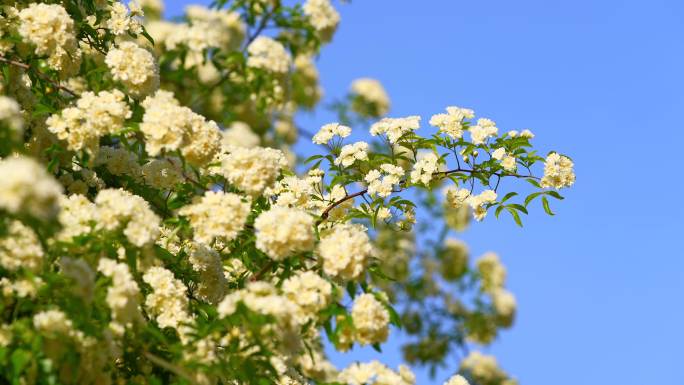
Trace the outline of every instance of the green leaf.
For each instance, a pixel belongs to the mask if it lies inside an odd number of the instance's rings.
[[[18,349],[13,352],[11,356],[11,360],[13,371],[15,376],[19,376],[31,360],[31,352],[22,349]]]
[[[562,200],[564,199],[564,197],[560,195],[557,191],[550,190],[546,192],[546,194],[551,196],[557,199]]]
[[[531,201],[540,195],[544,194],[544,192],[536,192],[529,195],[528,196],[525,200],[525,206],[528,206]]]
[[[508,207],[507,208],[507,209],[511,214],[514,220],[518,226],[523,227],[522,222],[518,213],[514,208]]]
[[[509,199],[519,194],[515,192],[508,192],[510,193],[506,194],[500,202],[503,203]]]
[[[551,210],[549,204],[548,199],[544,196],[542,199],[543,206],[546,213],[552,216],[555,215]]]

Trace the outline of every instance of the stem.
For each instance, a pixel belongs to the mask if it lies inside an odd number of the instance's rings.
[[[56,88],[66,92],[75,97],[79,96],[78,94],[66,87],[61,85],[57,82],[41,72],[32,68],[30,65],[22,62],[9,59],[3,56],[0,56],[0,61],[13,66],[26,70],[33,71],[37,76],[53,85]]]

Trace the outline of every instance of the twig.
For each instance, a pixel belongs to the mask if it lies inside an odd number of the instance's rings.
[[[317,222],[319,224],[328,218],[330,211],[341,204],[349,200],[365,194],[366,194],[368,190],[367,188],[361,191],[351,194],[349,194],[337,201],[333,203],[324,210]],[[436,173],[437,175],[441,175],[443,178],[450,174],[459,172],[463,172],[473,174],[480,173],[480,171],[469,169],[461,169],[460,167],[455,169]],[[538,177],[532,176],[528,176],[516,174],[510,174],[492,173],[500,179],[503,176],[511,176],[519,178],[528,178],[539,179]],[[404,185],[406,182],[405,180],[400,182],[400,185]],[[399,192],[400,191],[404,188],[400,188]]]
[[[269,12],[261,19],[260,23],[257,28],[248,38],[244,46],[243,51],[244,52],[249,46],[263,31],[266,27],[269,20],[272,16],[272,12]]]
[[[189,381],[193,384],[197,384],[197,381],[182,368],[175,365],[149,352],[145,352],[144,355],[146,358],[158,366],[163,368]]]
[[[78,97],[79,95],[73,91],[57,82],[41,72],[33,68],[28,64],[21,62],[9,59],[3,56],[0,56],[0,61],[26,70],[32,70],[37,76],[46,81],[50,83],[56,88],[66,92],[70,94],[75,97]]]
[[[251,281],[256,281],[260,279],[267,272],[274,266],[275,262],[271,259],[267,264],[262,267],[259,271],[250,278]]]

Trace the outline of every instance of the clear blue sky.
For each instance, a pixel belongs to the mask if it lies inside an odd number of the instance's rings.
[[[680,0],[623,1],[475,0],[410,1],[356,0],[340,7],[343,21],[333,43],[324,49],[319,65],[327,97],[340,96],[354,77],[369,76],[382,80],[393,101],[391,116],[421,114],[425,120],[448,105],[465,106],[496,121],[501,130],[531,128],[537,135],[533,142],[541,149],[556,149],[574,157],[578,179],[575,187],[566,193],[567,200],[555,205],[556,217],[548,217],[538,208],[526,220],[524,229],[517,228],[509,218],[475,225],[463,236],[476,256],[489,249],[499,253],[509,269],[509,286],[519,300],[517,324],[488,351],[496,354],[502,366],[526,385],[645,385],[679,385],[684,382],[679,366],[684,343],[682,297],[684,293],[683,210],[678,197],[684,185],[676,171],[682,162],[684,95],[684,3]],[[364,352],[363,357],[376,357],[396,368],[401,359],[395,344],[389,343],[383,356]],[[303,120],[313,132],[330,117],[320,114]],[[418,384],[441,384],[448,372],[431,381],[420,371]],[[167,2],[169,14],[177,14],[183,1]],[[352,360],[349,356],[335,357],[338,365]]]

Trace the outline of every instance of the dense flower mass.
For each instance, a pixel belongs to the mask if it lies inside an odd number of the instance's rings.
[[[447,385],[515,385],[493,357],[470,350],[471,344],[488,345],[516,321],[518,299],[506,286],[506,268],[494,252],[473,260],[460,235],[474,217],[477,221],[508,214],[520,226],[530,204],[539,202],[550,215],[550,199],[563,199],[558,190],[576,182],[572,160],[551,150],[545,160],[533,146],[531,130],[500,130],[492,120],[475,116],[475,111],[453,106],[430,117],[430,127],[420,130],[421,117],[386,118],[391,101],[380,81],[358,78],[340,95],[322,91],[316,60],[341,23],[331,0],[217,2],[211,7],[190,4],[182,17],[162,21],[164,5],[160,0],[120,2],[66,0],[56,3],[7,2],[0,10],[0,305],[0,384],[278,384],[415,385],[417,379],[406,365],[392,369],[374,360],[337,369],[326,354],[330,347],[344,352],[360,345],[380,350],[392,334],[401,333],[401,353],[409,365],[452,368]],[[319,115],[321,105],[334,115],[317,132],[301,120],[303,109]],[[461,351],[472,351],[460,363],[451,361]],[[305,136],[318,146],[301,146]]]
[[[314,246],[314,238],[313,229],[314,221],[310,214],[298,209],[283,207],[275,207],[257,217],[254,223],[254,227],[256,232],[256,244],[257,248],[265,253],[274,260],[281,260],[296,253],[308,251],[312,250]]]
[[[556,153],[552,153],[547,156],[544,166],[544,175],[541,181],[542,187],[552,187],[556,189],[572,186],[575,181],[575,176],[573,168],[574,164],[568,157],[560,155]]]
[[[363,272],[369,257],[372,251],[372,247],[365,228],[361,225],[355,225],[343,224],[336,226],[326,234],[322,235],[318,248],[318,253],[321,257],[323,261],[323,268],[326,273],[334,277],[338,277],[344,280],[351,280],[359,278]]]
[[[109,51],[106,56],[105,61],[111,72],[114,79],[123,83],[135,97],[145,96],[155,91],[159,85],[159,77],[157,65],[155,60],[151,53],[132,42],[121,42],[118,47]]]
[[[258,196],[267,188],[271,187],[280,173],[281,169],[287,166],[287,161],[283,153],[279,150],[268,148],[254,147],[252,148],[234,148],[231,153],[223,157],[221,166],[223,174],[230,183],[249,194],[253,196]]]
[[[249,197],[242,197],[236,194],[230,193],[207,191],[205,195],[190,205],[186,206],[179,210],[179,214],[188,217],[190,224],[194,231],[194,240],[203,243],[209,244],[216,239],[226,242],[233,240],[243,229],[250,211],[250,201]]]
[[[49,117],[46,122],[48,129],[60,139],[66,141],[68,148],[75,151],[85,149],[91,152],[97,152],[100,137],[109,134],[113,134],[123,129],[125,120],[131,117],[132,112],[125,100],[125,94],[118,90],[111,91],[101,91],[96,94],[92,92],[86,92],[79,98],[74,107],[67,107],[60,112]]]
[[[47,63],[51,68],[61,73],[64,78],[76,73],[81,62],[81,53],[78,46],[74,30],[74,22],[62,5],[55,4],[33,3],[18,13],[18,17],[20,21],[18,31],[24,40],[34,46],[36,55],[48,56]]]
[[[39,163],[29,158],[18,157],[0,160],[0,196],[0,208],[12,214],[28,214],[40,218],[49,218],[54,216],[58,209],[58,200],[62,191],[61,187],[53,177],[47,173]]]
[[[275,73],[283,74],[289,71],[291,64],[291,57],[280,42],[268,37],[260,36],[251,43],[248,48],[249,57],[247,61],[247,66],[261,69]]]

